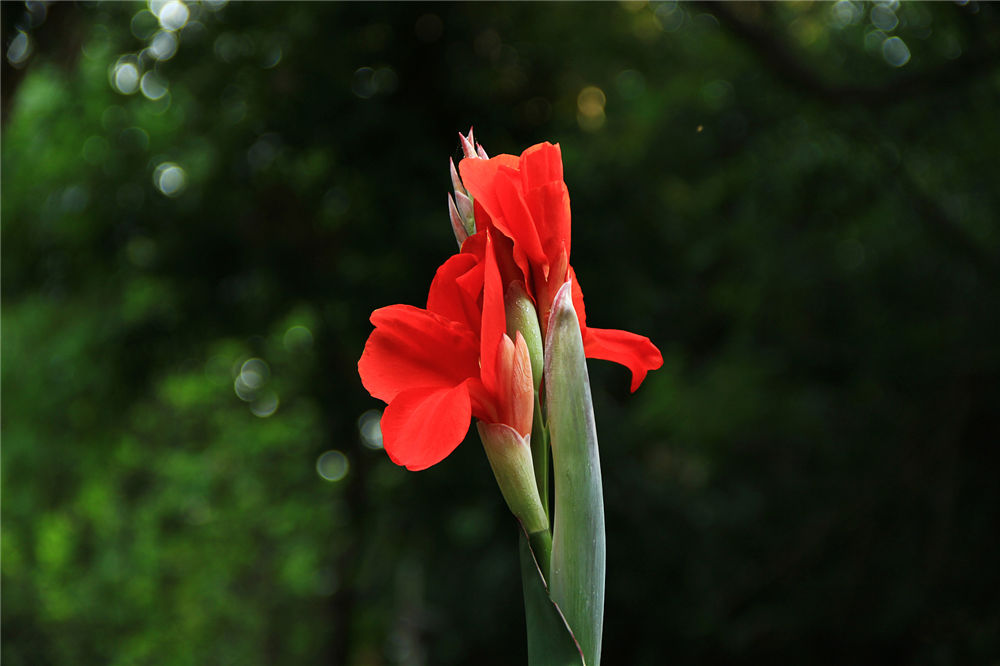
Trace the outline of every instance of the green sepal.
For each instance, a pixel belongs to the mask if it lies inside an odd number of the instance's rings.
[[[479,421],[477,427],[485,451],[501,492],[511,511],[529,533],[544,532],[549,534],[549,523],[539,495],[534,473],[530,443],[527,437],[522,436],[509,426]]]
[[[587,666],[580,649],[560,610],[550,599],[544,578],[529,542],[529,536],[520,529],[519,548],[527,632],[528,666]]]
[[[554,501],[553,543],[549,585],[551,599],[561,610],[581,648],[588,666],[599,666],[603,625],[606,554],[603,496],[596,428],[580,324],[572,303],[571,282],[562,286],[554,299],[548,324],[545,352],[546,409],[553,463]]]

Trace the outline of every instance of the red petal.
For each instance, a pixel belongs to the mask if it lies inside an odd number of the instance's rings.
[[[463,159],[459,164],[460,173],[464,185],[475,201],[481,204],[489,215],[494,219],[503,214],[495,195],[495,181],[498,171],[502,167],[517,170],[519,158],[511,155],[501,154],[488,160],[474,159]]]
[[[464,383],[452,388],[424,389],[418,388],[401,392],[389,403],[381,420],[384,448],[392,461],[413,471],[425,469],[443,460],[462,442],[470,425],[471,411],[469,392]]]
[[[586,314],[583,297],[582,289],[577,279],[574,269],[570,266],[568,270],[569,278],[572,282],[572,297],[574,308],[581,325],[582,330],[586,331]]]
[[[430,287],[427,304],[427,310],[457,322],[465,323],[471,331],[479,327],[480,314],[476,301],[480,288],[475,286],[476,278],[481,282],[482,269],[476,270],[479,263],[472,254],[457,254],[449,258],[437,271]],[[469,279],[473,284],[466,284]]]
[[[492,234],[487,233],[486,243],[482,319],[480,338],[480,355],[482,366],[481,374],[484,385],[491,391],[495,392],[497,388],[496,351],[506,330],[505,309],[503,298],[503,287],[493,245]]]
[[[649,371],[662,367],[662,355],[648,338],[623,330],[587,328],[584,333],[584,348],[586,357],[612,361],[628,367],[632,374],[631,391],[635,392]]]
[[[464,325],[450,321],[440,315],[406,305],[393,305],[372,312],[371,321],[376,328],[369,337],[358,367],[362,382],[371,395],[389,403],[400,392],[414,388],[450,388],[479,375],[479,352],[477,336]]]
[[[570,237],[570,206],[568,192],[564,182],[560,146],[548,143],[542,143],[527,149],[522,153],[519,165],[522,191],[532,215],[541,243],[550,262],[555,261],[555,256],[564,246],[568,254],[571,248]],[[562,276],[557,276],[557,280],[562,281]]]
[[[570,250],[571,232],[571,215],[568,191],[564,183],[550,183],[526,192],[524,196],[536,228],[541,245],[550,263],[555,261],[555,255],[565,247],[568,254]],[[554,279],[560,279],[560,275]]]
[[[544,252],[540,238],[540,231],[524,198],[517,175],[508,173],[502,171],[495,180],[496,195],[503,211],[504,229],[498,222],[497,226],[515,241],[514,257],[524,271],[526,267],[522,262],[522,257],[526,257],[531,264],[542,267],[543,274],[547,275],[548,259]]]
[[[560,145],[546,142],[531,147],[522,152],[519,163],[524,192],[549,183],[563,181],[563,172]]]

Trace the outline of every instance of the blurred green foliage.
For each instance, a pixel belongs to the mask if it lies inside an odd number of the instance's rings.
[[[472,124],[489,153],[515,152],[542,140],[561,142],[574,213],[574,260],[593,324],[647,333],[664,351],[665,366],[631,397],[625,370],[591,363],[606,486],[609,570],[605,664],[978,664],[1000,657],[998,439],[1000,435],[1000,239],[999,12],[992,4],[842,2],[832,4],[360,4],[4,3],[2,248],[3,399],[2,654],[5,664],[514,664],[525,657],[515,531],[474,437],[438,467],[415,475],[395,467],[378,448],[374,408],[355,371],[374,307],[400,302],[421,305],[435,268],[454,250],[445,204],[448,156],[459,156],[457,133]]]

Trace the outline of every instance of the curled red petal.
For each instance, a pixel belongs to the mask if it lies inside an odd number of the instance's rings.
[[[437,271],[430,287],[427,304],[427,310],[452,320],[466,324],[471,331],[479,327],[479,311],[476,301],[479,289],[466,287],[467,277],[475,284],[476,280],[478,262],[473,254],[456,254],[449,258]],[[480,267],[478,281],[482,280]]]
[[[527,191],[524,195],[543,250],[550,263],[553,263],[564,247],[568,255],[570,250],[571,232],[571,215],[569,195],[565,183],[555,182]],[[564,276],[556,276],[552,279],[562,280]]]
[[[549,259],[544,252],[540,236],[540,231],[524,197],[517,174],[506,173],[502,169],[495,180],[496,196],[503,212],[504,232],[514,240],[514,256],[523,270],[525,266],[521,265],[524,257],[532,266],[541,267],[543,274],[547,276]]]
[[[632,374],[631,391],[636,391],[649,371],[660,368],[663,362],[661,353],[647,337],[621,330],[588,328],[584,332],[584,348],[586,357],[612,361],[628,367]]]
[[[479,352],[478,337],[463,324],[451,321],[441,315],[407,305],[393,305],[376,310],[371,316],[371,321],[376,327],[368,339],[358,367],[362,382],[371,395],[388,403],[398,394],[408,389],[425,387],[440,388],[451,388],[471,377],[479,377]]]
[[[519,164],[520,186],[531,213],[538,235],[549,261],[553,262],[563,247],[570,253],[571,220],[568,190],[563,180],[563,172],[560,146],[545,142],[531,147],[522,153]],[[555,278],[562,283],[562,275]]]
[[[482,313],[480,340],[481,375],[483,384],[492,392],[496,393],[498,386],[497,375],[497,349],[506,330],[506,318],[504,300],[504,290],[496,258],[491,234],[487,233],[485,250]]]
[[[464,383],[451,388],[416,388],[401,392],[390,402],[381,419],[381,426],[384,448],[392,461],[413,471],[425,469],[443,460],[462,442],[469,427],[471,418],[471,405],[468,389]]]
[[[463,159],[459,164],[459,169],[464,186],[477,203],[482,205],[491,218],[495,219],[503,214],[495,194],[495,180],[501,167],[517,170],[519,158],[511,155],[501,154],[488,160],[476,159]]]
[[[559,145],[545,142],[530,147],[522,152],[518,163],[523,185],[525,191],[553,182],[563,182],[563,170],[561,156],[561,149]]]

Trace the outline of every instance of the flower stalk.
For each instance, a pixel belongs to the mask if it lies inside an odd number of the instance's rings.
[[[460,250],[437,268],[424,309],[400,304],[376,310],[370,317],[374,327],[358,365],[363,384],[373,396],[388,403],[381,422],[385,450],[393,462],[415,471],[440,463],[463,441],[473,418],[500,492],[522,529],[520,552],[530,666],[599,666],[604,612],[605,542],[600,462],[586,358],[619,362],[631,371],[634,392],[649,371],[662,366],[662,356],[649,339],[626,331],[590,327],[584,310],[583,293],[570,262],[570,209],[559,146],[547,143],[530,147],[521,154],[489,157],[470,132],[460,138],[464,159],[448,166],[453,191],[448,198],[448,217]]]

